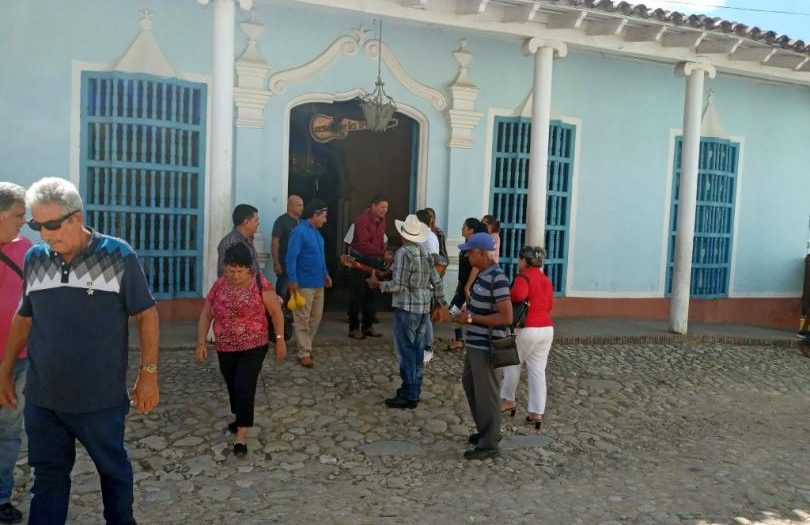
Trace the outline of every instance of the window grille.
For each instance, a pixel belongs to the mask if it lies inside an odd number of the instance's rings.
[[[525,238],[527,207],[527,187],[529,171],[531,119],[523,117],[497,117],[495,123],[495,136],[493,142],[493,159],[491,192],[492,212],[501,222],[501,244],[500,263],[511,280],[517,272],[517,263]],[[573,166],[575,127],[558,121],[550,123],[547,177],[547,202],[545,224],[545,245],[547,253],[544,270],[553,283],[555,292],[559,294],[565,289]]]
[[[111,72],[83,72],[82,77],[81,136],[81,189],[84,199],[87,224],[101,232],[122,238],[132,245],[139,256],[155,296],[161,299],[201,296],[203,248],[206,105],[207,89],[203,84],[146,75]]]
[[[697,196],[690,293],[690,297],[711,298],[728,296],[728,292],[736,195],[736,181],[738,165],[739,144],[727,140],[714,138],[702,138],[700,143]],[[668,267],[667,276],[667,294],[671,294],[673,270],[681,169],[682,137],[678,137],[675,146],[675,153],[670,226]]]

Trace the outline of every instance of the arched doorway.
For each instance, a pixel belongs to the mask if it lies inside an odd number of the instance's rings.
[[[327,262],[331,274],[335,280],[335,288],[329,293],[328,310],[345,308],[344,273],[339,267],[338,258],[346,249],[344,237],[355,217],[367,207],[374,194],[385,194],[390,200],[387,235],[393,244],[399,241],[393,226],[393,218],[403,218],[417,206],[417,181],[420,125],[416,120],[400,112],[395,114],[396,125],[381,133],[367,131],[358,97],[338,102],[308,102],[293,107],[290,112],[289,154],[287,192],[301,195],[305,202],[317,197],[323,199],[329,207],[329,220],[322,230],[325,241]]]

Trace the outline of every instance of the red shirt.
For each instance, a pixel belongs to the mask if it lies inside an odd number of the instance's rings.
[[[0,360],[4,357],[7,342],[10,331],[11,321],[19,306],[22,292],[22,278],[4,262],[0,262],[0,309]],[[32,242],[25,237],[19,236],[10,242],[3,245],[0,251],[14,262],[22,270],[26,251],[32,246]],[[20,359],[27,357],[27,350],[23,349],[19,356]]]
[[[369,208],[359,215],[354,222],[354,234],[350,247],[362,256],[384,258],[385,248],[384,238],[385,232],[385,223],[384,219],[374,216]]]
[[[257,288],[255,277],[251,278],[249,285],[244,288],[235,288],[228,285],[224,277],[220,277],[214,284],[208,294],[207,300],[213,320],[213,329],[216,340],[215,347],[218,352],[230,352],[250,350],[268,343],[268,322],[264,305]],[[272,286],[262,274],[261,281],[263,291],[273,290]]]
[[[530,305],[526,317],[525,327],[539,327],[554,326],[550,314],[553,305],[553,285],[539,267],[528,267],[519,273],[527,278],[516,277],[511,288],[511,302],[523,302],[528,298]]]

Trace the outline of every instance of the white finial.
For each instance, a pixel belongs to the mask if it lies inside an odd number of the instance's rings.
[[[153,13],[154,12],[147,8],[145,8],[140,11],[140,13],[142,16],[140,23],[142,29],[147,31],[151,31],[153,26],[152,17]]]
[[[361,25],[356,28],[352,31],[355,35],[356,39],[359,44],[363,43],[366,37],[366,36],[370,31],[365,29],[362,25]]]

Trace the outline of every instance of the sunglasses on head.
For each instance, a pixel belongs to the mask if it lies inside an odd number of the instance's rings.
[[[33,219],[28,221],[28,225],[32,230],[36,231],[40,231],[43,227],[47,230],[54,231],[60,229],[64,221],[76,213],[81,210],[74,210],[57,219],[41,222],[43,223],[38,222]]]

